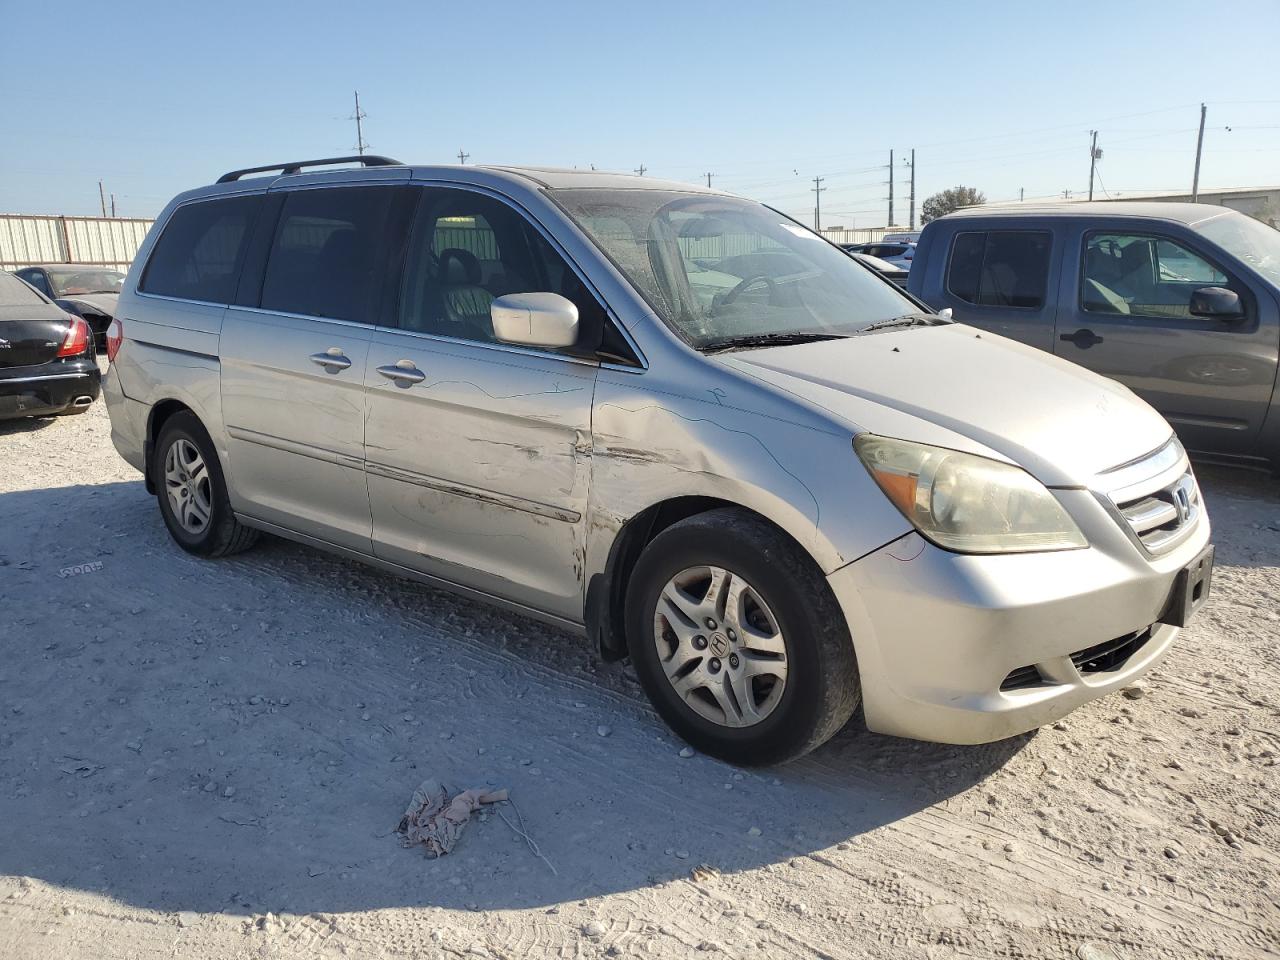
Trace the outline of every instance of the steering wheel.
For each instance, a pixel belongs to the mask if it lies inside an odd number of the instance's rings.
[[[733,287],[720,301],[720,305],[728,305],[733,303],[741,294],[754,285],[760,282],[765,283],[768,287],[770,303],[773,299],[776,285],[772,278],[764,275],[756,275],[744,279]]]

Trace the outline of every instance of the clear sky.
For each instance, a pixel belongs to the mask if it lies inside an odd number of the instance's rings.
[[[633,170],[643,164],[650,176],[700,181],[764,200],[812,222],[812,177],[824,176],[823,225],[885,224],[889,149],[898,151],[897,221],[905,223],[908,169],[901,159],[916,147],[918,198],[959,183],[978,187],[992,200],[1087,191],[1089,130],[1100,130],[1099,194],[1190,188],[1200,101],[1209,103],[1201,186],[1280,186],[1280,0],[1008,2],[697,2],[506,2],[335,2],[63,2],[43,8],[0,0],[0,95],[9,112],[0,143],[0,213],[92,214],[98,212],[98,179],[116,196],[121,215],[152,216],[174,194],[235,167],[355,152],[352,91],[359,88],[370,151],[417,163],[455,162],[460,148],[476,163],[528,163]]]

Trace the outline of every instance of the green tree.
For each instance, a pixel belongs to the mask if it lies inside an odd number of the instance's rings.
[[[926,223],[962,208],[984,204],[986,200],[985,195],[974,188],[961,185],[937,193],[924,200],[921,210],[921,222]]]

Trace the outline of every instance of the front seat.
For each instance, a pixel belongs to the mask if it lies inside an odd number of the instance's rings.
[[[491,342],[495,341],[490,309],[494,298],[493,294],[481,284],[481,265],[476,255],[460,248],[447,248],[439,254],[440,283],[443,326],[447,332],[453,325],[458,328],[457,336]]]

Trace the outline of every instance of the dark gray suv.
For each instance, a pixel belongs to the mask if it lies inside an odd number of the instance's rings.
[[[1179,203],[1106,202],[964,210],[929,223],[921,236],[907,289],[937,309],[951,308],[955,320],[1036,346],[1122,382],[1163,413],[1189,450],[1231,459],[1280,462],[1280,400],[1275,391],[1280,340],[1280,231],[1224,207]]]

